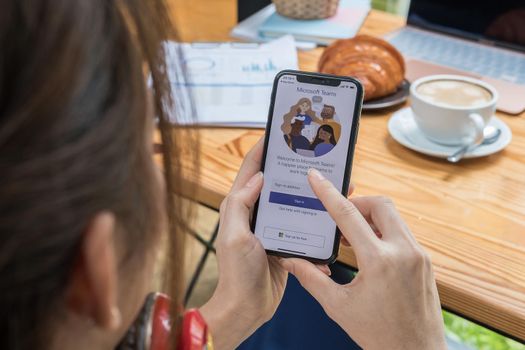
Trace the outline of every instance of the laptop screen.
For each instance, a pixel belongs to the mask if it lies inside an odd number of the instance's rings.
[[[427,29],[446,33],[474,40],[482,41],[519,50],[525,51],[525,0],[494,0],[490,1],[470,0],[412,0],[410,6],[408,17],[408,24]]]
[[[271,0],[237,0],[238,22],[240,22],[258,11],[271,3]]]

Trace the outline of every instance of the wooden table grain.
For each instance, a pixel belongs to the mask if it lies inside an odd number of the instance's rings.
[[[356,186],[358,195],[386,195],[392,198],[418,240],[431,255],[442,305],[450,310],[518,339],[525,340],[525,114],[514,116],[496,113],[510,127],[514,136],[511,143],[504,151],[484,158],[468,160],[453,164],[417,153],[403,147],[392,139],[387,130],[389,116],[401,107],[377,113],[363,113],[353,169],[352,181]],[[201,144],[201,165],[198,189],[193,199],[216,208],[227,193],[245,154],[263,134],[263,130],[216,128],[203,128],[199,130]],[[180,37],[183,41],[204,40],[231,40],[228,35],[236,20],[236,0],[170,0],[170,6]],[[400,17],[372,10],[360,33],[382,35],[405,24]],[[299,53],[300,69],[314,71],[322,49]],[[355,256],[350,248],[342,247],[338,260],[356,267]],[[194,184],[197,177],[189,176],[183,182]]]

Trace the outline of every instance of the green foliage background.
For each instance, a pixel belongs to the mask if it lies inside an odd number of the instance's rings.
[[[519,343],[462,318],[443,310],[443,316],[445,324],[445,329],[447,336],[474,349],[481,350],[525,350],[525,345]]]

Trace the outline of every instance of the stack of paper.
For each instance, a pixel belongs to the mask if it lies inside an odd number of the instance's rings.
[[[317,44],[327,45],[337,39],[349,38],[355,36],[364,21],[370,10],[370,0],[341,0],[336,15],[330,18],[315,20],[298,20],[285,17],[276,13],[275,8],[273,4],[267,6],[241,22],[231,31],[230,36],[246,40],[263,42],[288,34],[293,35],[296,40],[297,47],[301,49],[310,49]]]
[[[281,38],[265,44],[229,43],[185,43],[181,44],[172,42],[166,44],[170,79],[174,93],[175,110],[170,117],[175,124],[194,124],[214,126],[264,127],[267,120],[273,81],[276,73],[284,69],[297,69],[297,55],[293,37],[285,36]]]

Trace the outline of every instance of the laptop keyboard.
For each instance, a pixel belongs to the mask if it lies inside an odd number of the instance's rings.
[[[521,53],[516,53],[501,49],[489,47],[446,36],[407,27],[393,34],[387,39],[406,56],[439,64],[489,77],[495,78],[525,85],[525,54]]]

